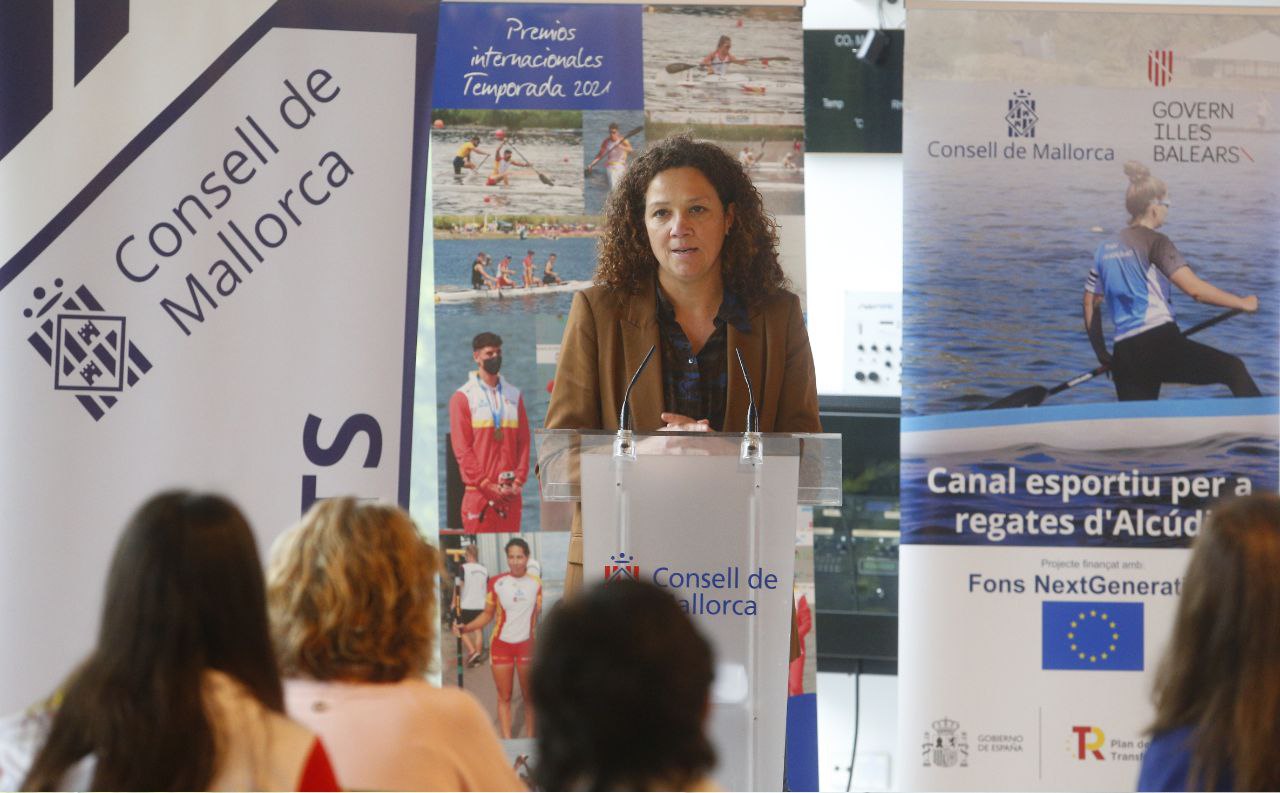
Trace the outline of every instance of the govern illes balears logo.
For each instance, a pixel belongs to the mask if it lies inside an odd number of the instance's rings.
[[[66,289],[64,279],[55,278],[51,290],[39,285],[32,291],[33,304],[23,310],[23,316],[33,323],[28,343],[53,370],[52,389],[72,395],[95,421],[102,419],[106,412],[118,402],[119,396],[125,389],[134,387],[153,366],[145,356],[129,339],[126,317],[108,313],[83,283],[73,290]]]
[[[1164,87],[1172,81],[1174,68],[1174,53],[1172,49],[1153,49],[1147,51],[1147,76],[1149,81],[1157,87]]]
[[[1006,139],[1003,144],[996,138],[980,142],[935,139],[928,142],[926,152],[929,158],[951,160],[980,160],[1003,161],[1045,160],[1054,161],[1114,161],[1116,156],[1112,146],[1082,145],[1069,141],[1043,140],[1045,120],[1044,109],[1029,89],[1017,89],[1004,102],[1001,108],[1000,120],[1006,132]]]

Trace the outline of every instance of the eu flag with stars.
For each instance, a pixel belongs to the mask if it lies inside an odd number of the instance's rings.
[[[1141,671],[1144,667],[1144,615],[1142,603],[1044,601],[1042,605],[1042,668],[1048,670],[1082,670]]]

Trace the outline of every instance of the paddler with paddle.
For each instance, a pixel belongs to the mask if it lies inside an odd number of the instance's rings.
[[[725,75],[728,64],[746,64],[747,60],[738,58],[731,53],[732,42],[730,37],[726,35],[721,35],[714,51],[702,59],[701,64],[708,74],[719,75]]]
[[[472,135],[457,151],[452,163],[455,175],[461,175],[464,168],[474,170],[479,166],[471,161],[472,153],[488,156],[486,152],[479,149],[481,139],[479,135]]]
[[[1174,321],[1170,283],[1198,302],[1253,314],[1259,308],[1256,295],[1241,297],[1219,288],[1198,277],[1168,237],[1156,230],[1163,225],[1171,208],[1166,184],[1139,162],[1130,161],[1123,166],[1130,183],[1124,200],[1131,221],[1114,239],[1097,247],[1095,262],[1086,279],[1083,306],[1086,331],[1100,364],[1110,365],[1119,401],[1158,399],[1162,383],[1207,384],[1222,383],[1237,397],[1260,396],[1260,391],[1239,357],[1188,339]],[[1103,336],[1100,308],[1104,300],[1113,322],[1115,337],[1114,352],[1108,353]]]
[[[604,158],[606,172],[608,179],[610,192],[625,173],[627,159],[633,148],[627,137],[643,128],[638,128],[626,136],[621,133],[619,126],[616,122],[611,122],[608,127],[608,135],[603,141],[595,158],[586,166],[585,173],[589,173],[592,168]]]
[[[492,173],[486,182],[487,187],[498,185],[510,187],[510,169],[514,167],[525,168],[530,167],[530,163],[513,159],[513,153],[510,149],[506,149],[494,161]]]

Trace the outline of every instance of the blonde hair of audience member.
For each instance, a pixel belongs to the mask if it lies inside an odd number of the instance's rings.
[[[1275,742],[1280,721],[1280,573],[1280,497],[1269,492],[1218,504],[1194,546],[1178,606],[1171,642],[1159,668],[1153,693],[1157,714],[1150,731],[1156,734],[1192,725],[1195,737],[1187,789],[1215,789],[1220,780],[1231,779],[1236,790],[1280,790],[1280,749]]]
[[[488,716],[470,694],[460,689],[431,687],[424,679],[434,654],[438,622],[436,580],[443,570],[440,552],[423,538],[409,515],[399,507],[342,497],[320,501],[273,546],[268,574],[268,605],[290,713],[322,736],[343,784],[359,789],[480,790],[524,788],[508,765]]]
[[[421,676],[428,671],[437,635],[435,578],[441,570],[440,553],[423,539],[409,515],[393,505],[365,503],[347,497],[321,500],[273,548],[269,573],[268,603],[281,671],[287,677],[300,675],[319,680],[395,682],[412,675]]]
[[[44,745],[36,757],[23,785],[28,790],[61,789],[78,782],[79,762],[90,757],[93,769],[87,784],[92,790],[205,790],[214,787],[296,787],[305,759],[310,770],[316,738],[282,717],[284,699],[268,632],[263,577],[254,537],[242,513],[227,498],[173,490],[148,499],[131,518],[117,545],[108,575],[98,641],[90,656],[68,681]]]

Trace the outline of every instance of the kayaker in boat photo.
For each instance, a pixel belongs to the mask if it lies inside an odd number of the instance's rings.
[[[536,285],[534,273],[534,251],[530,248],[521,263],[523,274],[523,287],[530,288]]]
[[[628,156],[633,150],[632,144],[624,136],[616,122],[611,122],[608,127],[608,134],[602,142],[598,153],[585,170],[589,171],[604,158],[605,168],[610,190],[612,190],[625,172]]]
[[[1176,323],[1171,301],[1170,283],[1198,302],[1253,313],[1259,308],[1256,295],[1242,297],[1219,288],[1198,277],[1169,238],[1157,231],[1166,221],[1171,208],[1166,182],[1152,175],[1148,168],[1135,160],[1123,165],[1130,182],[1124,200],[1131,219],[1113,240],[1100,244],[1085,282],[1083,309],[1085,330],[1100,363],[1110,365],[1119,401],[1158,400],[1162,383],[1197,384],[1226,384],[1234,397],[1260,396],[1260,391],[1239,357],[1186,338]],[[1101,307],[1104,301],[1114,326],[1114,348],[1108,353],[1102,328]]]
[[[486,269],[488,258],[483,252],[480,252],[473,262],[471,278],[471,282],[472,288],[477,290],[486,289],[497,284],[496,279],[489,275]]]
[[[554,270],[554,266],[556,261],[557,255],[551,252],[544,266],[544,274],[542,280],[544,285],[554,285],[564,283],[559,276]]]
[[[728,35],[721,35],[714,51],[702,59],[701,64],[709,75],[725,75],[729,64],[746,64],[746,60],[736,57],[731,53],[732,41]]]
[[[530,163],[523,161],[517,161],[513,159],[513,152],[507,148],[494,162],[492,173],[486,182],[487,186],[500,185],[510,187],[510,171],[511,167],[525,168],[530,167]]]
[[[479,148],[481,141],[480,135],[472,135],[457,151],[452,163],[455,175],[462,174],[464,168],[474,170],[477,168],[477,164],[471,161],[471,154],[488,154]]]
[[[511,267],[512,256],[506,255],[499,261],[496,286],[500,288],[510,288],[516,286],[513,277],[513,271]]]

